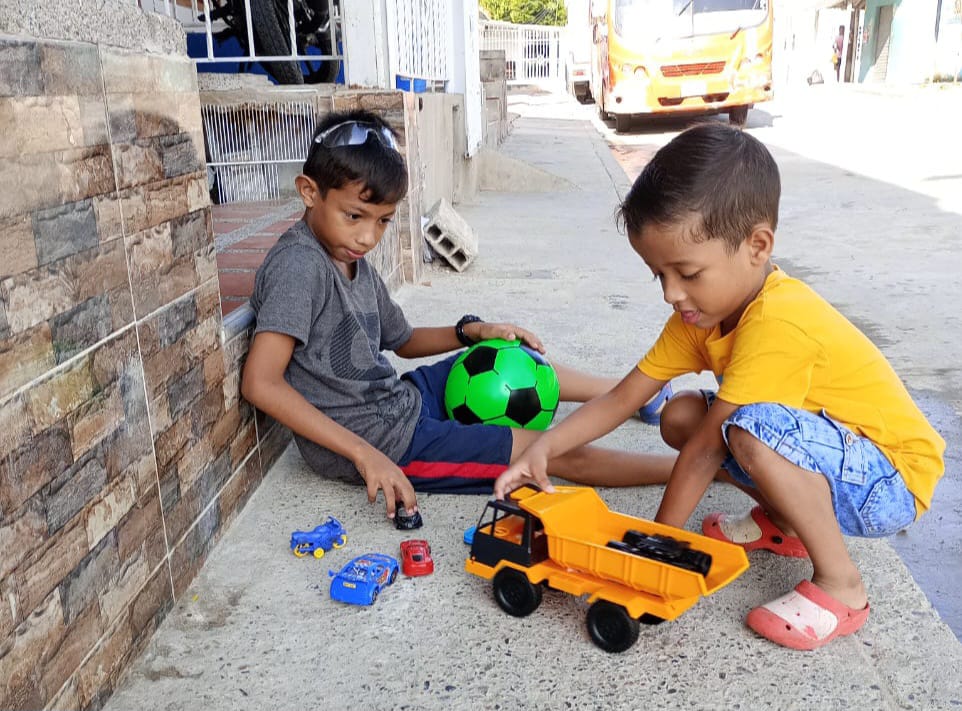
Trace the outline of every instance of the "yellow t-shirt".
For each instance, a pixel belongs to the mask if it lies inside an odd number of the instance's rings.
[[[912,400],[901,380],[876,346],[832,306],[802,282],[777,269],[768,276],[760,293],[746,308],[734,330],[722,337],[719,326],[707,331],[684,323],[676,311],[669,319],[656,343],[637,366],[646,375],[662,382],[680,374],[709,370],[722,379],[717,397],[735,405],[770,402],[818,413],[824,410],[830,417],[874,442],[896,468],[917,500],[918,515],[928,508],[937,482],[944,472],[944,442]]]

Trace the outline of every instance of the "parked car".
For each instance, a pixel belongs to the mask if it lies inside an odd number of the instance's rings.
[[[340,548],[346,544],[347,538],[345,529],[336,518],[330,515],[325,522],[310,531],[294,531],[291,535],[290,547],[295,556],[301,557],[313,552],[314,557],[320,559],[328,550]]]
[[[413,577],[431,574],[435,569],[430,546],[426,540],[420,539],[403,540],[400,545],[402,572],[407,576]]]
[[[340,572],[328,571],[331,578],[330,595],[332,599],[355,605],[371,605],[376,601],[382,589],[395,582],[399,568],[397,560],[384,554],[376,553],[369,553],[353,559],[342,568]]]

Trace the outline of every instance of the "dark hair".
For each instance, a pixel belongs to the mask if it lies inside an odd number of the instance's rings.
[[[316,138],[325,130],[348,121],[369,123],[388,130],[396,137],[396,133],[383,118],[365,109],[328,113],[317,125],[302,172],[316,182],[322,195],[326,195],[329,190],[342,188],[347,184],[359,181],[364,185],[363,199],[367,202],[378,204],[399,202],[407,193],[408,179],[405,161],[399,152],[382,143],[375,135],[369,135],[363,145],[328,147],[316,142]]]
[[[772,156],[762,143],[747,133],[719,122],[706,122],[687,129],[657,151],[635,181],[618,210],[618,221],[623,223],[629,235],[639,236],[647,224],[674,225],[698,215],[689,238],[696,242],[722,238],[733,253],[759,222],[767,222],[773,230],[777,227],[780,180],[778,168]]]

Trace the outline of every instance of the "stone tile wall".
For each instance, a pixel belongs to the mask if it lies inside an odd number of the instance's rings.
[[[0,34],[0,382],[0,708],[99,708],[127,663],[139,651],[205,560],[206,554],[286,443],[290,433],[253,412],[239,397],[239,367],[248,347],[246,330],[228,338],[223,334],[195,69],[186,58],[132,52],[91,43],[42,41]]]

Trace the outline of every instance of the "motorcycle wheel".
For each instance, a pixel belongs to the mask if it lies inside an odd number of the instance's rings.
[[[270,55],[286,55],[291,54],[289,21],[286,1],[282,7],[273,0],[251,0],[250,5],[252,24],[259,53]],[[304,77],[298,62],[292,61],[280,61],[260,62],[265,69],[278,83],[287,85],[304,83]]]

